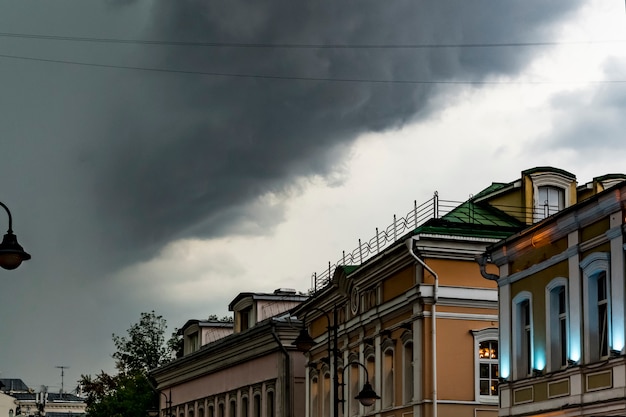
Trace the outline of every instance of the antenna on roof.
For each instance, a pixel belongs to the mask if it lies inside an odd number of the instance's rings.
[[[60,394],[63,394],[64,390],[64,370],[69,368],[69,366],[57,366],[55,367],[61,369],[61,379],[62,379],[61,383],[61,387]]]

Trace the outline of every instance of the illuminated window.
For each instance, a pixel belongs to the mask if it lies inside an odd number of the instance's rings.
[[[488,328],[483,330],[472,331],[474,338],[475,385],[476,399],[481,402],[490,403],[497,403],[498,399],[499,366],[498,363],[499,359],[498,338],[498,328]]]
[[[548,370],[555,371],[566,367],[568,355],[568,302],[567,279],[563,278],[555,278],[546,288],[547,333],[548,345],[547,351],[548,355]]]
[[[598,355],[601,359],[609,356],[609,321],[608,310],[609,304],[607,282],[606,272],[602,271],[596,276],[596,289],[597,311],[598,348]]]
[[[512,306],[513,308],[513,340],[514,376],[515,379],[523,378],[531,375],[533,366],[533,320],[531,296],[529,292],[524,291],[517,295],[513,300]]]
[[[609,358],[611,347],[611,307],[609,267],[609,253],[597,252],[589,255],[581,262],[584,278],[584,290],[587,294],[584,298],[586,315],[584,328],[585,338],[586,360],[592,362]]]

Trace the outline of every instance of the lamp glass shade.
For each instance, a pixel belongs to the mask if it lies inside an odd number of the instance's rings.
[[[24,251],[17,241],[16,236],[12,233],[5,234],[1,243],[0,244],[0,267],[9,270],[17,268],[23,261],[31,259],[31,255],[30,255]]]
[[[308,352],[315,344],[315,342],[306,329],[303,328],[300,332],[298,336],[292,344],[292,345],[296,346],[297,349],[302,352]]]
[[[366,382],[363,387],[363,388],[355,398],[355,399],[359,400],[360,403],[365,406],[372,406],[376,400],[380,398],[373,389],[370,383]]]

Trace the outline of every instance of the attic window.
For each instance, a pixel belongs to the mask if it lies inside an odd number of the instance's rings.
[[[552,186],[540,186],[538,189],[538,193],[535,210],[535,220],[541,220],[565,208],[565,194],[564,189]]]

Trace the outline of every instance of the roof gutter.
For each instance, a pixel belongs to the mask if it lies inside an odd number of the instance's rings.
[[[487,257],[486,254],[480,254],[482,255],[477,255],[475,258],[479,266],[481,275],[486,279],[489,280],[496,281],[500,278],[499,275],[488,273],[486,270]]]
[[[284,386],[283,405],[283,409],[287,411],[286,415],[293,415],[293,401],[291,391],[291,380],[292,376],[291,371],[291,365],[290,363],[291,359],[289,353],[276,332],[275,324],[276,323],[272,322],[271,329],[271,333],[277,344],[284,356],[285,375]]]

